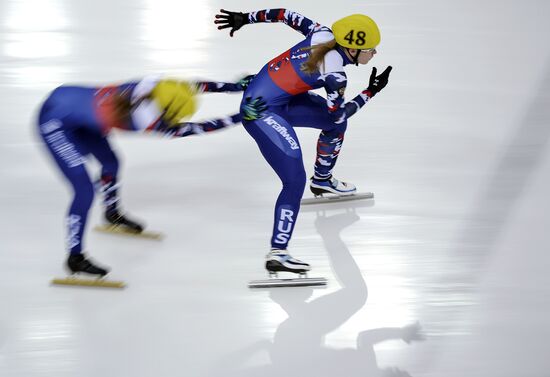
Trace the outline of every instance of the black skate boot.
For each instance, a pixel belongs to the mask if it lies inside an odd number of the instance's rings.
[[[277,272],[287,272],[296,273],[301,275],[305,275],[310,269],[310,265],[304,262],[294,258],[290,256],[286,250],[279,250],[275,249],[270,252],[266,257],[266,262],[265,267],[270,275],[276,276]]]
[[[105,218],[108,223],[116,227],[121,227],[125,231],[129,233],[142,233],[144,229],[144,226],[135,221],[132,220],[121,214],[117,211],[111,212],[105,212]]]
[[[68,268],[73,274],[81,272],[86,273],[92,275],[98,275],[102,277],[108,274],[108,270],[95,265],[82,254],[71,254],[68,258],[66,264]]]

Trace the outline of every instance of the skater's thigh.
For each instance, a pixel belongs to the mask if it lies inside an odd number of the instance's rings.
[[[107,137],[97,132],[92,131],[87,129],[80,129],[75,132],[75,136],[82,140],[81,144],[85,145],[86,152],[93,155],[98,161],[102,163],[106,162],[110,162],[117,159],[117,158],[109,142]]]
[[[308,92],[294,97],[292,99],[289,103],[286,109],[286,118],[292,127],[305,127],[326,130],[330,130],[336,128],[338,125],[334,123],[333,119],[329,113],[327,104],[325,99],[317,94]]]
[[[274,112],[268,111],[263,118],[252,121],[247,121],[243,122],[246,130],[256,141],[262,154],[281,179],[284,182],[300,178],[305,174],[303,164],[301,148],[296,133],[286,120],[281,115]]]
[[[53,158],[54,162],[67,179],[72,185],[75,191],[81,188],[92,184],[85,166],[85,159],[81,151],[86,149],[83,145],[81,139],[73,132],[65,130],[59,121],[60,127],[55,127],[56,120],[49,120],[49,125],[45,123],[40,126],[40,134],[44,141],[47,149]]]

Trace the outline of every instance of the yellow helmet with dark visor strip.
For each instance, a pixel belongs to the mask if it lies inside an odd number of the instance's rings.
[[[343,18],[337,21],[332,25],[332,29],[336,42],[343,47],[362,50],[375,48],[380,42],[380,32],[376,23],[368,16],[360,14],[355,14]]]

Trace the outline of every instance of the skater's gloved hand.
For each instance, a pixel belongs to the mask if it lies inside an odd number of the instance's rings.
[[[239,80],[237,83],[237,84],[240,88],[240,89],[244,91],[249,85],[256,75],[247,75]]]
[[[258,97],[254,98],[250,97],[245,97],[245,103],[242,107],[243,119],[244,120],[250,121],[262,118],[263,117],[263,113],[267,108],[266,104],[262,97]]]
[[[234,32],[240,29],[244,25],[249,23],[248,17],[248,13],[235,12],[227,11],[221,8],[220,12],[223,14],[216,14],[214,23],[219,24],[218,28],[219,30],[229,28],[231,27],[230,36],[233,37]]]
[[[367,96],[371,98],[383,89],[388,83],[389,76],[393,66],[388,66],[381,74],[377,76],[377,68],[373,67],[371,75],[369,81],[369,86],[364,92]]]
[[[425,340],[425,336],[422,331],[421,325],[417,322],[416,323],[402,327],[401,330],[401,338],[408,344],[414,341],[421,341]]]
[[[193,115],[196,111],[196,104],[195,95],[198,89],[186,82],[168,79],[159,81],[151,93],[152,98],[163,112],[162,119],[171,126],[175,125],[184,118]]]

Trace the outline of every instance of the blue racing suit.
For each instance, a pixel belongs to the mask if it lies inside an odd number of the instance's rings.
[[[248,18],[249,23],[266,22],[282,22],[303,34],[306,38],[267,63],[256,76],[245,91],[241,105],[241,112],[245,129],[256,141],[263,156],[275,171],[281,180],[283,185],[275,206],[273,231],[271,241],[271,249],[286,249],[296,222],[306,181],[306,174],[304,169],[300,144],[293,127],[310,127],[322,130],[318,139],[316,159],[314,169],[314,177],[318,179],[326,179],[330,178],[344,139],[348,119],[368,101],[369,97],[366,90],[348,102],[343,101],[347,80],[343,67],[352,62],[341,48],[337,46],[325,55],[323,63],[316,72],[309,74],[300,69],[309,56],[312,46],[332,41],[334,37],[331,30],[297,13],[284,9],[268,9],[249,13]],[[267,108],[260,117],[251,115],[250,100],[260,97],[264,100]],[[309,91],[323,87],[327,93],[326,99]]]
[[[85,157],[92,154],[102,166],[100,185],[107,213],[111,211],[118,211],[117,177],[119,166],[119,162],[108,141],[108,135],[112,127],[132,131],[157,132],[170,137],[182,137],[217,130],[242,121],[240,114],[199,123],[182,123],[171,127],[162,120],[162,113],[148,96],[160,78],[149,77],[140,81],[130,82],[115,86],[95,87],[62,86],[54,90],[44,102],[39,112],[38,131],[48,150],[59,168],[71,184],[74,194],[67,216],[67,246],[70,253],[77,254],[82,253],[83,236],[89,210],[94,197],[94,186],[85,167]],[[232,84],[228,83],[200,82],[195,83],[200,91],[218,92],[243,90],[243,83]],[[113,99],[117,95],[130,95],[132,105],[129,118],[123,120],[117,115]]]

